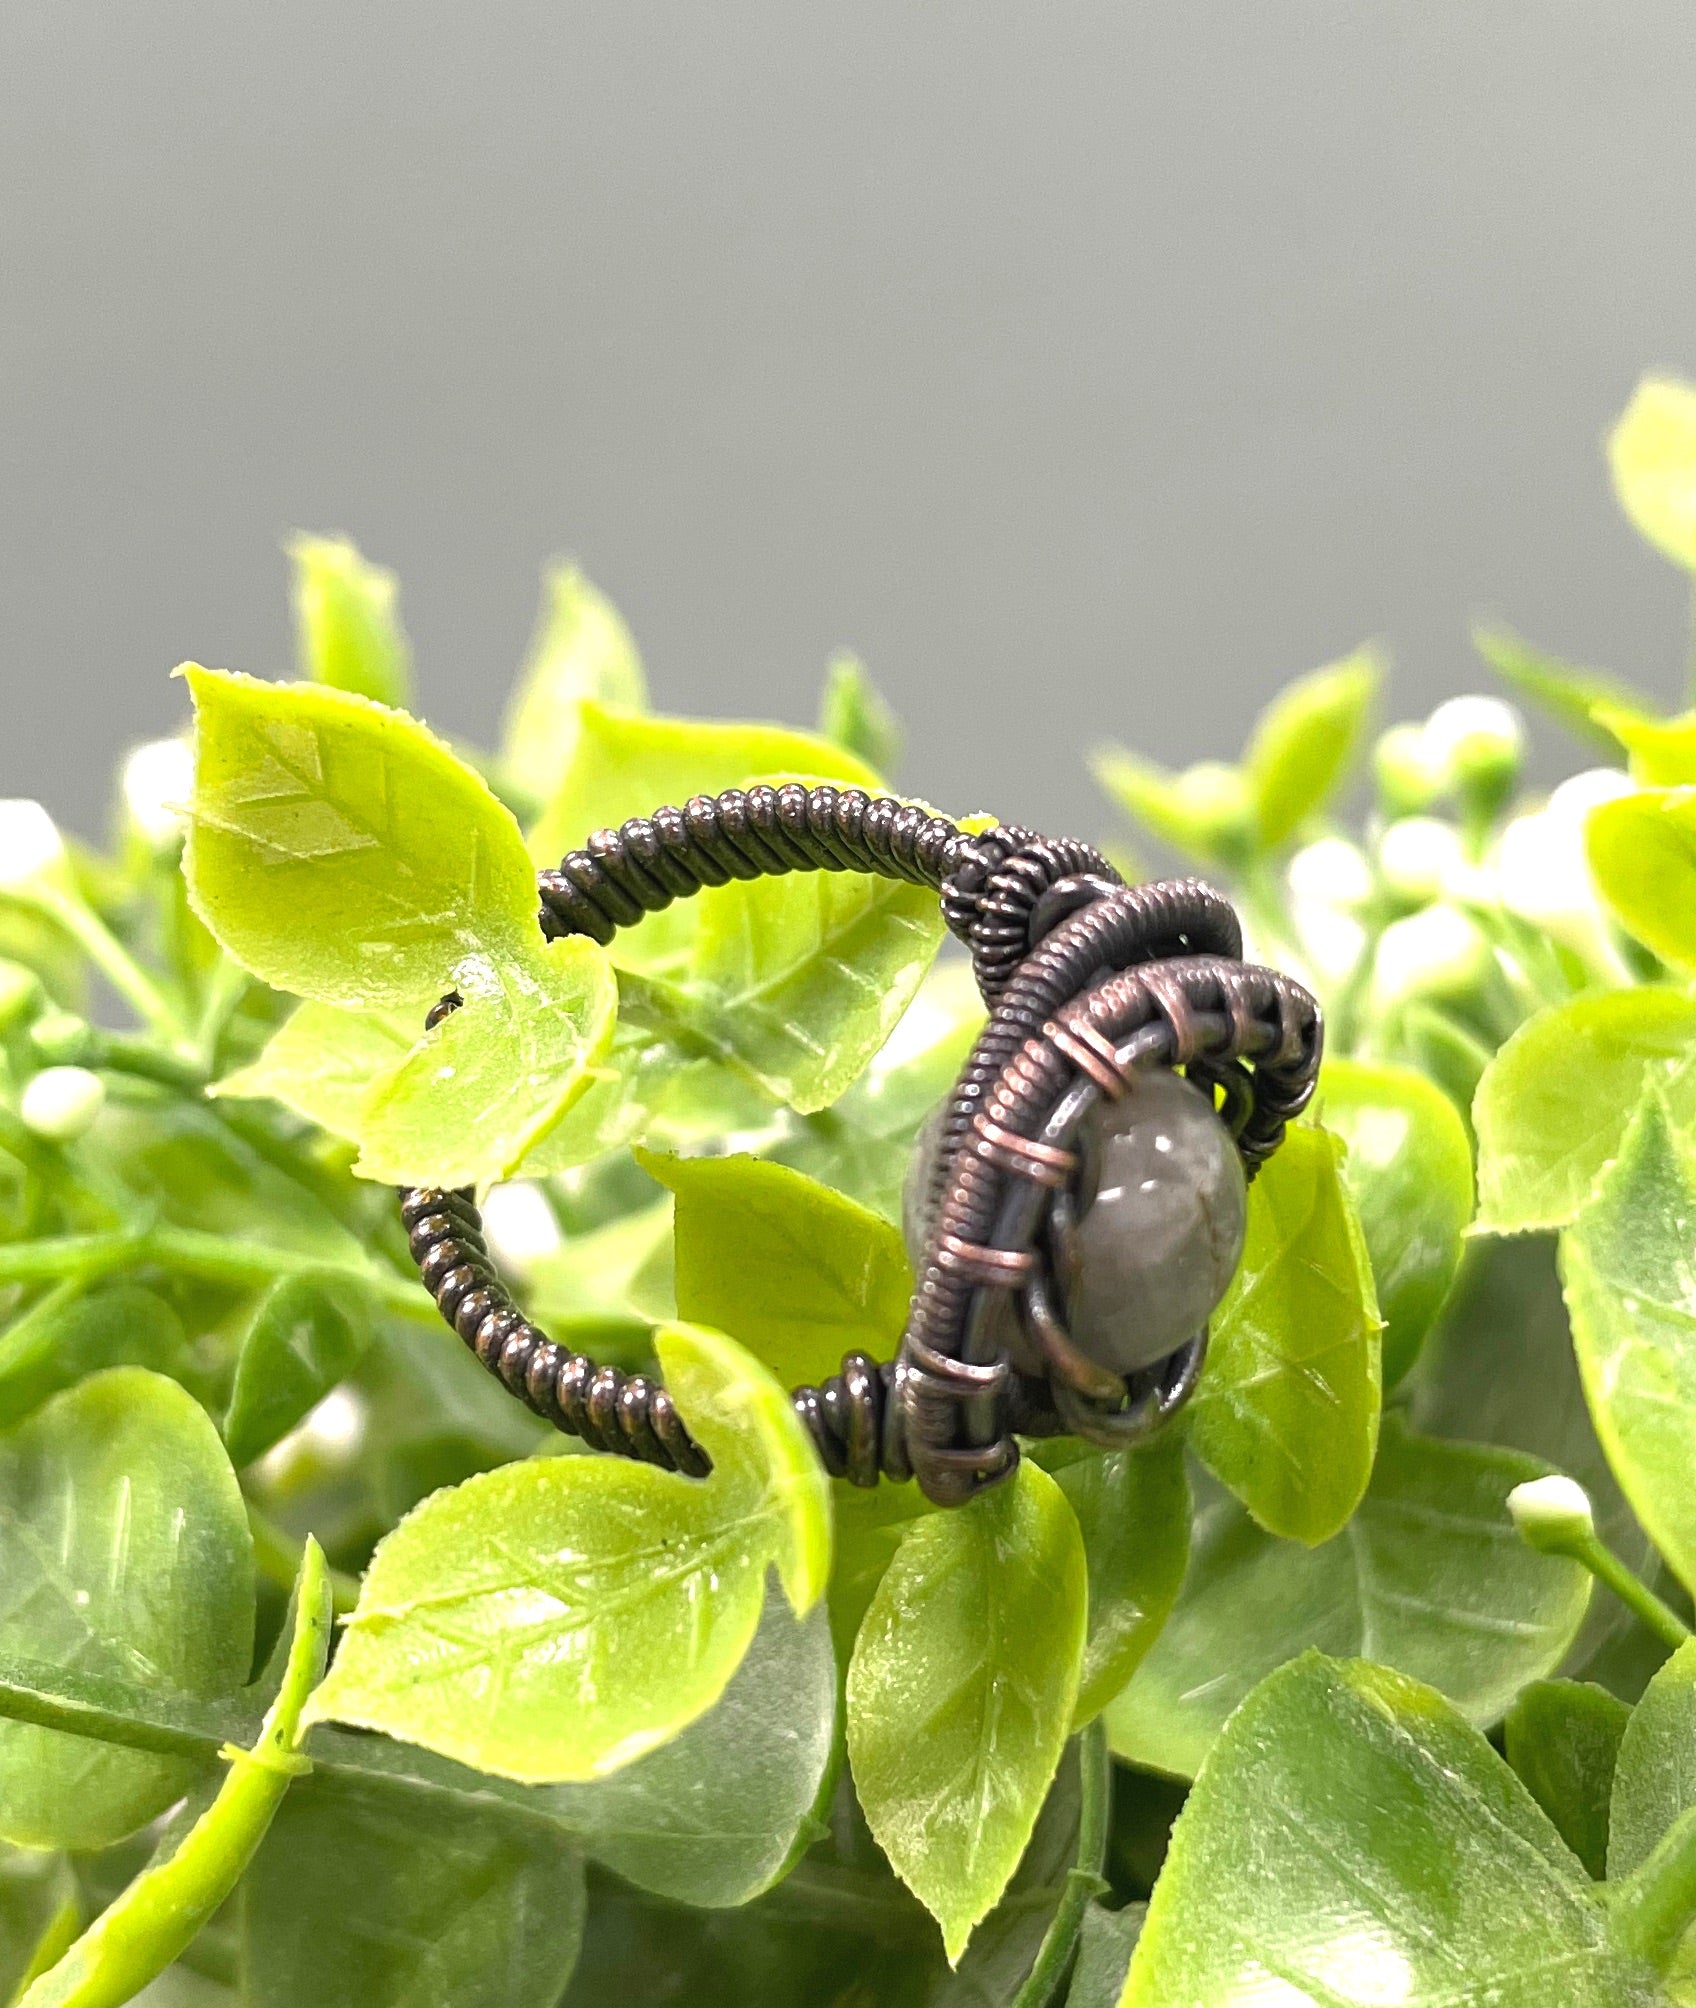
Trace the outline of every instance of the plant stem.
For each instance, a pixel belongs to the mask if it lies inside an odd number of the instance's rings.
[[[108,1694],[97,1675],[76,1674],[77,1693],[69,1694],[56,1684],[65,1678],[58,1671],[8,1657],[0,1658],[0,1717],[159,1755],[202,1759],[215,1754],[221,1743],[252,1737],[252,1720],[240,1710],[206,1702],[178,1704],[183,1720],[172,1721],[173,1698],[162,1693],[148,1695],[149,1714],[145,1717],[130,1712],[135,1692],[116,1683]]]
[[[1639,1870],[1613,1888],[1610,1910],[1611,1931],[1616,1945],[1663,1973],[1670,1968],[1696,1915],[1696,1807],[1690,1807],[1677,1819]]]
[[[306,1542],[290,1535],[251,1500],[246,1500],[246,1510],[254,1547],[254,1561],[259,1574],[285,1591],[292,1591],[299,1577]],[[337,1615],[349,1614],[358,1603],[360,1583],[342,1570],[328,1570],[333,1606]]]
[[[43,898],[43,908],[69,934],[113,988],[150,1028],[179,1050],[186,1044],[188,1030],[178,1009],[92,909],[73,897],[55,895]]]
[[[1070,1966],[1085,1912],[1092,1899],[1106,1887],[1100,1872],[1105,1855],[1111,1802],[1111,1764],[1103,1721],[1098,1718],[1083,1731],[1079,1740],[1080,1810],[1076,1864],[1069,1870],[1060,1902],[1028,1974],[1012,2001],[1012,2008],[1047,2008],[1059,1989]]]
[[[429,1322],[435,1310],[421,1286],[400,1276],[323,1260],[309,1254],[253,1242],[242,1242],[199,1230],[159,1226],[141,1230],[68,1236],[0,1244],[0,1282],[76,1278],[86,1282],[119,1268],[150,1264],[215,1281],[262,1284],[290,1274],[325,1274],[347,1279],[369,1290],[388,1311]]]
[[[1676,1613],[1593,1533],[1588,1540],[1575,1542],[1568,1552],[1588,1569],[1670,1649],[1676,1650],[1689,1641],[1693,1634]]]

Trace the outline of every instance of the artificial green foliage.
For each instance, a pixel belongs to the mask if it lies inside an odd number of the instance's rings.
[[[923,1515],[907,1531],[869,1606],[847,1674],[847,1736],[854,1781],[872,1831],[896,1871],[939,1920],[950,1962],[957,1963],[976,1924],[994,1907],[1017,1866],[1058,1763],[1077,1700],[1086,1635],[1087,1566],[1077,1520],[1054,1481],[1027,1461],[1011,1483],[952,1513]]]
[[[1296,1130],[1251,1189],[1247,1243],[1235,1283],[1215,1317],[1209,1373],[1191,1408],[1190,1437],[1199,1456],[1268,1530],[1312,1544],[1326,1540],[1348,1522],[1368,1483],[1377,1439],[1380,1389],[1379,1316],[1364,1236],[1342,1176],[1344,1145],[1321,1129]]]
[[[1302,679],[1264,708],[1240,756],[1173,772],[1126,748],[1096,758],[1112,806],[1231,893],[1255,956],[1314,988],[1328,1017],[1319,1090],[1251,1186],[1248,1242],[1187,1411],[1136,1448],[1025,1438],[1015,1477],[959,1509],[827,1477],[786,1391],[895,1348],[913,1282],[901,1193],[919,1136],[985,1021],[929,891],[839,872],[730,883],[593,943],[542,940],[534,875],[597,830],[697,793],[795,778],[877,788],[900,744],[892,709],[850,657],[826,672],[817,728],[657,715],[623,617],[578,569],[553,566],[498,750],[475,751],[408,716],[410,662],[392,577],[341,539],[293,544],[299,684],[191,669],[196,771],[175,741],[128,765],[109,855],[68,843],[36,804],[0,804],[0,2000],[193,2008],[756,2001],[770,2008],[1240,2008],[1275,2001],[1343,2008],[1673,2008],[1696,1999],[1696,1673],[1686,1636],[1696,1572],[1696,1242],[1696,809],[1693,714],[1492,629],[1476,638],[1493,671],[1604,759],[1545,795],[1523,784],[1524,726],[1501,699],[1461,698],[1372,735],[1387,666],[1364,649]],[[713,1465],[702,1481],[587,1453],[515,1403],[435,1314],[405,1249],[395,1183],[475,1186],[493,1251],[526,1312],[561,1342],[666,1382]],[[1626,512],[1669,557],[1692,564],[1696,392],[1660,381],[1641,392],[1609,449]]]

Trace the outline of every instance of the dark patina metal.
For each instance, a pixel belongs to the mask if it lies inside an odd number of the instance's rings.
[[[1212,1092],[1251,1177],[1313,1094],[1323,1034],[1317,1003],[1281,973],[1243,963],[1240,926],[1229,902],[1197,879],[1128,886],[1093,847],[1004,825],[975,835],[921,809],[855,789],[795,784],[727,791],[600,831],[539,879],[543,934],[610,941],[617,930],[707,886],[802,870],[860,871],[933,887],[950,930],[967,946],[990,1016],[946,1105],[913,1300],[896,1358],[885,1365],[853,1352],[823,1386],[796,1388],[792,1400],[828,1471],[862,1486],[912,1477],[938,1505],[959,1504],[1016,1467],[1018,1435],[1073,1434],[1107,1446],[1139,1442],[1173,1414],[1194,1389],[1205,1350],[1205,1330],[1155,1365],[1120,1380],[1071,1343],[1062,1292],[1086,1115],[1101,1098],[1124,1095],[1141,1068],[1175,1067]],[[557,1427],[596,1447],[695,1476],[710,1468],[663,1386],[560,1346],[523,1316],[494,1269],[471,1192],[419,1188],[400,1195],[412,1252],[443,1316],[512,1393]],[[461,1001],[450,995],[430,1015],[433,1024]]]

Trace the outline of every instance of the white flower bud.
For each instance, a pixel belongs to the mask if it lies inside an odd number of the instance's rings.
[[[1504,768],[1516,773],[1524,751],[1525,737],[1522,720],[1512,706],[1495,697],[1471,695],[1454,698],[1438,706],[1424,725],[1425,748],[1435,768],[1452,784],[1478,774],[1493,774]]]
[[[1603,768],[1586,771],[1559,785],[1544,808],[1507,824],[1494,850],[1493,873],[1496,896],[1505,909],[1539,928],[1614,981],[1629,981],[1629,973],[1615,945],[1606,912],[1595,890],[1585,853],[1584,828],[1590,812],[1604,802],[1634,792],[1634,785],[1623,771]]]
[[[1288,881],[1292,897],[1297,903],[1309,903],[1347,912],[1369,900],[1373,889],[1372,869],[1360,848],[1342,837],[1331,836],[1310,843],[1292,855],[1288,868]]]
[[[1459,832],[1453,825],[1428,816],[1407,816],[1389,825],[1380,836],[1378,847],[1379,868],[1389,890],[1402,900],[1422,904],[1438,899],[1453,888],[1465,869],[1465,852]]]
[[[1567,1552],[1595,1537],[1592,1502],[1584,1488],[1570,1477],[1554,1473],[1516,1486],[1508,1495],[1507,1506],[1519,1535],[1529,1546],[1541,1552]]]
[[[498,1263],[520,1277],[527,1276],[536,1263],[561,1247],[561,1232],[553,1211],[540,1187],[532,1181],[518,1180],[496,1184],[488,1192],[481,1208],[486,1240]]]
[[[171,737],[143,743],[132,750],[122,768],[121,790],[125,811],[145,841],[155,849],[162,849],[174,843],[186,827],[186,807],[193,787],[193,751],[186,739]]]
[[[1373,972],[1374,999],[1380,1009],[1389,1009],[1417,997],[1452,998],[1465,995],[1483,982],[1493,966],[1489,945],[1481,929],[1468,915],[1451,905],[1439,902],[1389,925],[1379,938]]]
[[[62,836],[40,803],[29,799],[0,800],[0,891],[22,894],[38,891],[67,894],[73,891],[70,863]]]
[[[42,1138],[63,1144],[82,1136],[98,1118],[105,1101],[105,1086],[98,1075],[78,1066],[54,1066],[37,1073],[25,1086],[19,1104],[19,1113],[26,1127]]]
[[[1405,722],[1389,729],[1378,738],[1373,755],[1374,774],[1381,805],[1388,814],[1395,816],[1424,812],[1440,797],[1444,786],[1444,775],[1433,760],[1422,726]]]

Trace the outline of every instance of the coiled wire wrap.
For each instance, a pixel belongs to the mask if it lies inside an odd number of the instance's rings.
[[[1091,846],[1006,825],[972,835],[940,815],[856,789],[793,784],[703,796],[599,832],[538,879],[544,935],[584,934],[598,942],[703,887],[802,870],[860,871],[934,887],[950,930],[967,945],[990,1014],[948,1102],[927,1209],[927,1242],[897,1359],[884,1365],[852,1352],[824,1385],[796,1388],[791,1399],[827,1470],[860,1486],[913,1476],[937,1504],[958,1504],[1015,1468],[1019,1434],[1073,1433],[1116,1444],[1146,1435],[1186,1400],[1200,1371],[1205,1334],[1127,1383],[1107,1374],[1070,1344],[1054,1278],[1074,1224],[1069,1189],[1083,1117],[1101,1097],[1123,1094],[1143,1066],[1179,1066],[1217,1091],[1250,1176],[1313,1093],[1322,1037],[1318,1005],[1297,983],[1241,962],[1241,931],[1229,902],[1195,879],[1129,887]],[[535,1413],[594,1447],[699,1477],[710,1467],[662,1385],[560,1346],[524,1317],[494,1269],[471,1192],[421,1188],[400,1195],[411,1252],[443,1316],[491,1372]],[[1024,1336],[1014,1360],[1003,1338],[1008,1294],[1017,1297]],[[461,1002],[450,994],[429,1015],[433,1025]]]

